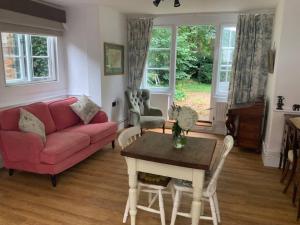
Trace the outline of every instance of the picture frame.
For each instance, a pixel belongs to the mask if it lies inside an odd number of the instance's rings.
[[[124,46],[122,45],[110,43],[104,43],[104,74],[105,76],[116,75],[124,75]]]

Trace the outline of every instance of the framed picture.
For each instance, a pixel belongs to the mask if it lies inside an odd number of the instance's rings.
[[[113,44],[109,43],[104,43],[104,75],[123,75],[124,73],[124,46],[122,45]]]

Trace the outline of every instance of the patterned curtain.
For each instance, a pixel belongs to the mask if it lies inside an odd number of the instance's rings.
[[[131,89],[139,89],[141,85],[145,66],[151,37],[151,33],[153,25],[153,18],[145,18],[141,19],[128,19],[128,53],[129,87]]]
[[[267,82],[268,70],[268,53],[271,47],[273,20],[274,15],[270,14],[249,14],[247,15],[240,15],[238,20],[237,31],[237,37],[233,62],[232,72],[232,76],[230,84],[228,100],[229,106],[237,104],[248,103],[254,102],[259,97],[264,97]]]

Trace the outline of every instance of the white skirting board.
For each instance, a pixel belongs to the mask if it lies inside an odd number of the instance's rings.
[[[277,152],[270,150],[272,149],[267,149],[265,144],[263,141],[263,145],[262,158],[264,166],[269,167],[277,167],[279,166],[280,156],[280,152],[276,151]]]

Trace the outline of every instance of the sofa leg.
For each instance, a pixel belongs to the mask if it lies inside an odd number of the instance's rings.
[[[9,169],[8,172],[9,172],[9,176],[12,176],[14,173],[14,169]]]
[[[163,134],[165,134],[165,124],[164,123],[162,128],[163,130]]]
[[[51,182],[53,187],[56,187],[57,183],[57,176],[55,175],[50,175]]]
[[[113,140],[112,143],[112,148],[115,149],[115,140]]]

